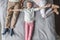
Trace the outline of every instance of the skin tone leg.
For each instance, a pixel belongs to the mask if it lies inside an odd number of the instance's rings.
[[[6,23],[5,24],[6,28],[9,28],[11,23],[11,19],[13,14],[12,13],[14,12],[10,11],[7,11]],[[11,9],[11,8],[10,7],[10,9]]]
[[[16,24],[19,13],[17,10],[16,12],[14,11],[11,23],[11,27],[14,28]],[[16,5],[15,5],[14,9],[18,9],[23,7],[23,4],[24,0],[20,0],[20,2]]]
[[[14,11],[14,13],[11,23],[12,21],[11,26],[13,28],[14,28],[16,24],[18,18],[19,12],[18,11]],[[24,0],[20,0],[19,4],[15,5],[14,9],[19,9],[23,7],[23,4]]]
[[[14,11],[13,16],[11,22],[11,28],[14,28],[16,24],[19,14],[19,11]],[[16,4],[14,8],[15,9],[19,9],[19,4]]]

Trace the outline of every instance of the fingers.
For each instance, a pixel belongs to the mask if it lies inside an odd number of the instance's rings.
[[[59,15],[59,11],[58,10],[59,6],[54,4],[53,3],[51,7],[53,10],[53,12],[57,14],[58,15]]]
[[[52,4],[52,8],[59,8],[59,6],[54,4]]]
[[[57,9],[54,9],[53,12],[57,14],[58,16],[59,14],[59,13]]]

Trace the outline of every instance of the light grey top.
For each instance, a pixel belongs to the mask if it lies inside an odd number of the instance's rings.
[[[23,8],[24,16],[24,21],[27,22],[33,22],[34,20],[34,12],[39,10],[39,8],[31,8],[29,9],[25,8],[24,10]]]

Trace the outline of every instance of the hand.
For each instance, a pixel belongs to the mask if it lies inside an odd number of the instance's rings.
[[[58,16],[59,14],[59,13],[57,9],[54,9],[53,12],[57,14]]]
[[[57,5],[52,4],[52,8],[59,8],[59,6]]]
[[[8,11],[12,11],[12,9],[8,9]]]

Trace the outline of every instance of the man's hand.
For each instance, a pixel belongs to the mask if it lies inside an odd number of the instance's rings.
[[[58,15],[59,15],[59,11],[58,10],[59,6],[54,4],[52,4],[51,7],[53,10],[52,11]]]
[[[54,4],[52,4],[52,8],[59,8],[59,6]]]
[[[56,7],[54,10],[53,8],[53,12],[57,14],[58,16],[59,14],[58,9]]]

